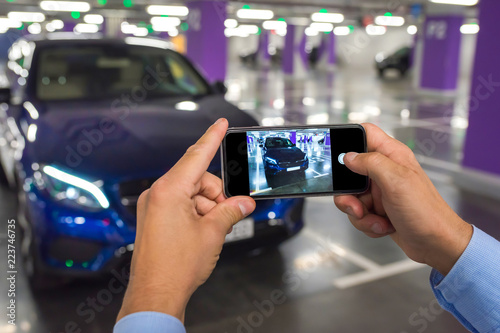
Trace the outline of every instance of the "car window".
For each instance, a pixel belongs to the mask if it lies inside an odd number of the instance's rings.
[[[208,93],[209,89],[205,82],[182,57],[172,51],[154,48],[127,45],[123,46],[92,45],[92,46],[51,47],[41,50],[38,59],[38,71],[36,81],[37,97],[42,100],[96,99],[120,97],[124,94],[139,96],[141,100],[150,97],[188,96],[203,95]]]
[[[266,148],[284,148],[293,147],[293,146],[292,142],[288,139],[282,138],[267,138],[266,141]]]

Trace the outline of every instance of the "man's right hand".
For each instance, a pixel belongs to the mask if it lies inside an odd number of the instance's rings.
[[[368,154],[347,153],[344,159],[345,165],[354,172],[369,176],[371,183],[371,189],[361,195],[345,195],[334,197],[335,204],[340,210],[349,215],[349,219],[356,228],[371,237],[381,237],[389,235],[412,260],[430,265],[444,275],[448,273],[468,245],[473,231],[472,226],[464,221],[451,209],[438,192],[417,161],[412,151],[405,145],[389,136],[374,124],[362,124],[367,132]]]

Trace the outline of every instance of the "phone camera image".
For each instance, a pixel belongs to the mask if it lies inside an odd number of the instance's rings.
[[[247,131],[247,146],[250,196],[268,196],[333,192],[331,151],[330,142],[330,132],[328,128],[320,129],[273,130],[265,131]]]

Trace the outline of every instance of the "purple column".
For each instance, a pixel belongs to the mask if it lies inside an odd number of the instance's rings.
[[[296,131],[292,131],[290,134],[290,141],[294,144],[296,144]]]
[[[74,21],[64,21],[64,26],[62,30],[62,31],[67,32],[73,32],[75,27],[77,23]]]
[[[420,87],[424,89],[441,90],[445,90],[452,91],[456,89],[457,85],[459,66],[459,60],[461,40],[460,28],[463,22],[463,16],[455,15],[453,16],[428,16],[424,25],[424,46]]]
[[[187,56],[195,63],[196,63],[210,81],[224,80],[226,75],[227,55],[227,40],[224,34],[224,22],[227,17],[226,1],[214,0],[208,0],[206,1],[191,1],[187,3],[189,10],[189,14],[188,18],[189,28],[187,32]]]
[[[282,60],[283,70],[285,74],[293,74],[294,70],[295,45],[295,34],[296,26],[292,25],[287,25],[287,33],[285,37],[285,42],[283,51]]]
[[[259,50],[260,56],[264,61],[268,61],[270,59],[270,55],[268,51],[269,43],[269,31],[267,30],[262,30],[262,32],[259,39]]]
[[[500,40],[498,36],[498,14],[500,10],[500,2],[496,0],[481,0],[479,11],[480,32],[478,33],[473,75],[472,80],[469,110],[469,125],[466,136],[463,164],[465,166],[500,175],[500,157],[498,145],[500,141],[500,67],[498,63],[498,56],[500,52]]]
[[[330,133],[327,133],[326,136],[325,140],[325,144],[326,146],[330,146],[331,144],[330,137]]]
[[[331,33],[327,35],[328,37],[328,64],[331,65],[335,65],[336,63],[336,58],[335,41],[335,37],[334,33]]]

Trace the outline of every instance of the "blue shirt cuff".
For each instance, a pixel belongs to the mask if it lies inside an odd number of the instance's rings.
[[[117,322],[114,327],[113,333],[136,333],[140,332],[157,333],[185,333],[186,331],[180,320],[170,315],[164,313],[147,311],[130,314],[124,317]]]
[[[468,329],[473,332],[500,332],[500,242],[474,226],[473,235],[466,249],[448,274],[444,276],[437,271],[433,269],[430,278],[431,287],[438,301],[443,308],[451,313]]]

